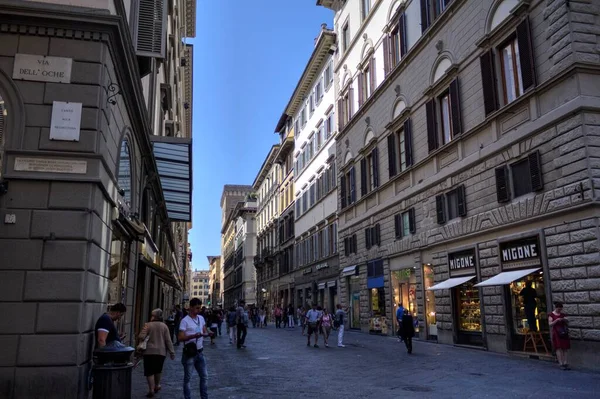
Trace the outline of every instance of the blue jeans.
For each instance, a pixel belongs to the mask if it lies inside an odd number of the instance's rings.
[[[204,355],[200,352],[194,357],[188,357],[182,354],[182,363],[184,367],[184,395],[185,399],[191,399],[190,382],[193,368],[195,368],[200,378],[200,389],[201,399],[208,399],[208,389],[207,385],[208,375],[206,361]]]

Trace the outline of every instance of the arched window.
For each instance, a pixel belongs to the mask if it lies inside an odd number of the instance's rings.
[[[119,188],[122,192],[123,199],[128,208],[131,209],[132,201],[132,194],[131,190],[132,184],[131,159],[131,153],[128,141],[127,140],[123,140],[121,145],[119,157],[118,180],[118,184]]]
[[[5,103],[1,93],[0,94],[0,181],[2,178],[2,174],[3,170],[2,168],[4,161],[4,152],[5,130],[7,114],[7,110],[5,107]]]

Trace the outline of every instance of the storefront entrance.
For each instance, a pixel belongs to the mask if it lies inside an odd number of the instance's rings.
[[[349,316],[350,328],[355,329],[361,329],[360,322],[360,281],[358,276],[353,276],[348,278],[349,296]]]
[[[456,320],[456,338],[455,342],[458,344],[467,345],[483,346],[481,315],[481,305],[479,291],[474,285],[473,281],[469,281],[453,289],[454,309],[454,320]]]
[[[394,316],[400,304],[412,314],[415,321],[418,321],[419,310],[416,297],[417,289],[417,280],[415,270],[413,267],[391,272],[394,302],[393,306]],[[419,327],[418,323],[415,323],[415,332],[419,333]],[[398,328],[397,323],[395,328]]]
[[[425,316],[427,331],[427,340],[437,340],[437,323],[435,303],[435,292],[428,289],[434,285],[434,273],[431,264],[423,265],[423,272],[425,295]]]

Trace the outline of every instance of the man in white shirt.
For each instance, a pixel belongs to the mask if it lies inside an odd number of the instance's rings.
[[[313,303],[312,309],[307,312],[306,317],[308,325],[308,339],[307,346],[310,346],[311,335],[314,333],[315,337],[314,343],[314,347],[318,349],[318,335],[319,325],[322,313],[318,311],[316,303]]]
[[[202,399],[208,399],[208,394],[207,381],[208,377],[206,361],[203,355],[203,338],[212,334],[207,330],[205,320],[199,313],[201,310],[201,302],[199,298],[194,298],[190,301],[189,314],[181,320],[178,336],[179,341],[184,343],[184,348],[182,358],[182,363],[184,367],[184,395],[185,399],[191,399],[190,382],[193,367],[195,368],[200,378],[200,393]]]

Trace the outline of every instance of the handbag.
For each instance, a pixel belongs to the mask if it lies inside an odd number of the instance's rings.
[[[198,353],[198,349],[196,343],[197,342],[192,342],[185,344],[183,350],[183,354],[187,357],[195,357]]]
[[[148,335],[147,335],[142,342],[139,343],[137,347],[136,346],[137,351],[142,352],[146,350],[147,348],[147,344],[149,340],[150,336]]]
[[[557,330],[558,334],[559,338],[560,338],[564,339],[569,338],[569,330],[567,326],[563,324],[564,325],[559,326],[558,331]]]

